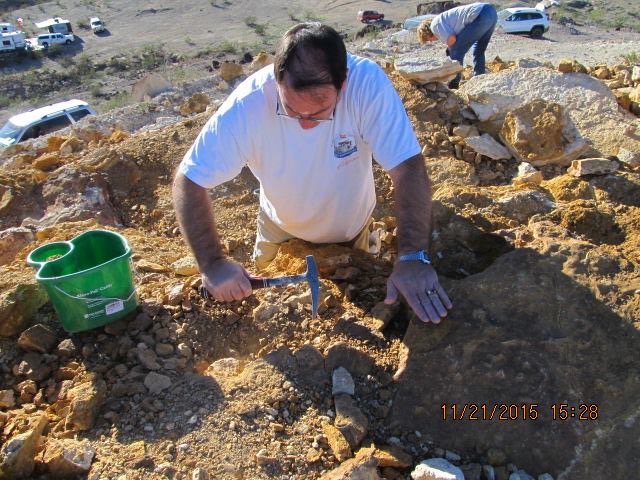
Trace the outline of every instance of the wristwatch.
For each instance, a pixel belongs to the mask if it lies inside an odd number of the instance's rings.
[[[430,257],[427,252],[423,250],[420,250],[415,252],[407,254],[402,255],[399,257],[399,261],[419,261],[425,264],[432,264],[432,261]]]

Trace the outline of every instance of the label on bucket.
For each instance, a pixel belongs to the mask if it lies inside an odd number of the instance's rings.
[[[105,311],[107,315],[109,315],[122,311],[124,308],[124,303],[122,300],[118,300],[110,303],[105,306]]]

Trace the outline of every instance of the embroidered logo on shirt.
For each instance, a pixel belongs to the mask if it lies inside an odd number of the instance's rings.
[[[348,156],[352,154],[357,151],[357,145],[354,137],[350,135],[344,134],[339,134],[334,140],[334,156],[337,158],[343,158]]]

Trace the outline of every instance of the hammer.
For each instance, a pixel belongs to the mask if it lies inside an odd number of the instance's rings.
[[[253,289],[257,289],[296,283],[301,282],[306,280],[309,284],[311,292],[312,304],[312,318],[316,318],[319,301],[319,279],[317,266],[313,255],[309,255],[305,257],[307,269],[304,274],[271,278],[250,277],[250,283]],[[199,289],[199,293],[203,298],[207,299],[211,298],[209,293],[205,286],[201,285]]]

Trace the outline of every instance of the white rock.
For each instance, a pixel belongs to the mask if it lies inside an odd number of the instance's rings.
[[[411,474],[411,478],[414,480],[465,480],[464,475],[461,469],[453,465],[443,458],[433,458],[424,461],[417,465]]]
[[[542,172],[538,170],[528,162],[521,162],[518,166],[518,170],[516,178],[517,181],[526,183],[530,183],[538,185],[542,182],[543,178]]]
[[[631,77],[633,82],[640,82],[640,65],[635,65],[632,70],[632,77]]]
[[[491,104],[474,101],[470,101],[469,106],[476,116],[479,121],[486,121],[492,118],[497,115],[499,111],[495,105]]]
[[[539,475],[537,480],[554,480],[553,476],[547,473],[546,473]]]
[[[350,373],[343,367],[338,367],[333,371],[332,380],[332,395],[345,394],[354,395],[355,391],[355,386],[354,381]]]
[[[170,387],[172,382],[169,377],[155,372],[151,372],[147,374],[144,380],[144,384],[151,393],[158,393]]]
[[[467,137],[464,142],[476,152],[495,160],[510,159],[512,156],[508,149],[494,139],[491,135],[485,133],[475,137]]]
[[[259,322],[263,322],[271,318],[282,311],[280,305],[270,304],[265,302],[257,306],[253,311],[253,315],[255,320]]]
[[[574,160],[571,165],[567,170],[567,173],[577,177],[588,175],[605,175],[616,171],[618,168],[617,162],[602,158],[590,158],[588,159]]]
[[[479,136],[480,134],[476,126],[463,124],[457,126],[453,128],[453,135],[465,138]]]
[[[634,152],[629,150],[625,148],[620,148],[617,155],[618,160],[624,163],[633,168],[640,166],[640,152]]]
[[[447,82],[455,77],[458,73],[462,71],[462,67],[459,62],[452,60],[447,57],[434,58],[428,53],[419,53],[411,52],[411,53],[399,56],[394,62],[394,66],[397,72],[403,77],[409,80],[421,83],[438,82]]]

